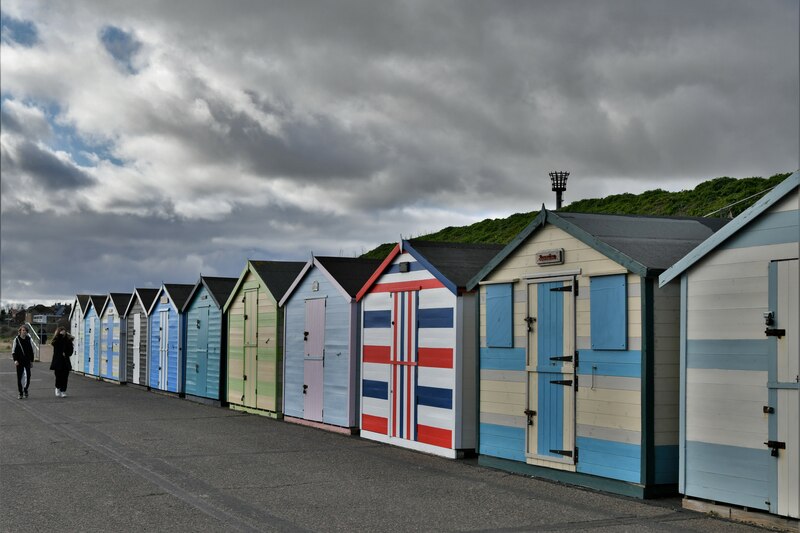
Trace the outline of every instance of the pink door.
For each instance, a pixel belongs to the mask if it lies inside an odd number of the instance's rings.
[[[313,421],[322,421],[323,411],[323,383],[324,367],[325,299],[314,299],[305,301],[304,362],[304,418]]]

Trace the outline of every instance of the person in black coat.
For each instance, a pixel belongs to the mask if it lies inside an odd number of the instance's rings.
[[[54,371],[55,377],[55,395],[62,398],[67,396],[66,391],[69,374],[72,368],[70,358],[74,351],[73,338],[64,327],[59,327],[56,332],[51,343],[53,347],[53,355],[50,369]]]
[[[28,390],[31,380],[31,366],[34,359],[34,346],[26,326],[23,325],[18,328],[18,334],[13,341],[12,356],[15,364],[17,375],[17,382],[19,394],[18,398],[28,397]],[[23,385],[23,375],[26,378]]]

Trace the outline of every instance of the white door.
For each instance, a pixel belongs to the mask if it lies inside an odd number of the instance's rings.
[[[139,366],[140,362],[141,332],[141,328],[140,313],[135,313],[133,316],[133,330],[132,349],[133,366],[131,380],[133,384],[139,384],[139,377],[140,370]]]
[[[163,390],[167,390],[168,362],[168,344],[169,338],[168,334],[169,328],[169,310],[161,310],[159,315],[160,317],[159,356],[159,389]]]

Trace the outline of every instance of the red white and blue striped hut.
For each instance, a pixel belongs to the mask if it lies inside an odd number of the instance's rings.
[[[465,291],[465,284],[503,247],[493,245],[442,243],[404,240],[399,242],[356,296],[362,304],[361,397],[361,437],[455,459],[476,448],[476,331],[478,304],[475,292]]]

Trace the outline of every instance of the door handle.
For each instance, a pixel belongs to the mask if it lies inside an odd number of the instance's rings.
[[[303,394],[307,394],[307,391],[308,385],[304,384],[303,387]]]
[[[527,324],[528,332],[533,332],[534,330],[534,325],[536,321],[536,317],[528,316],[523,320],[525,320]]]
[[[304,331],[304,341],[307,341],[308,339],[309,332],[308,331]]]

